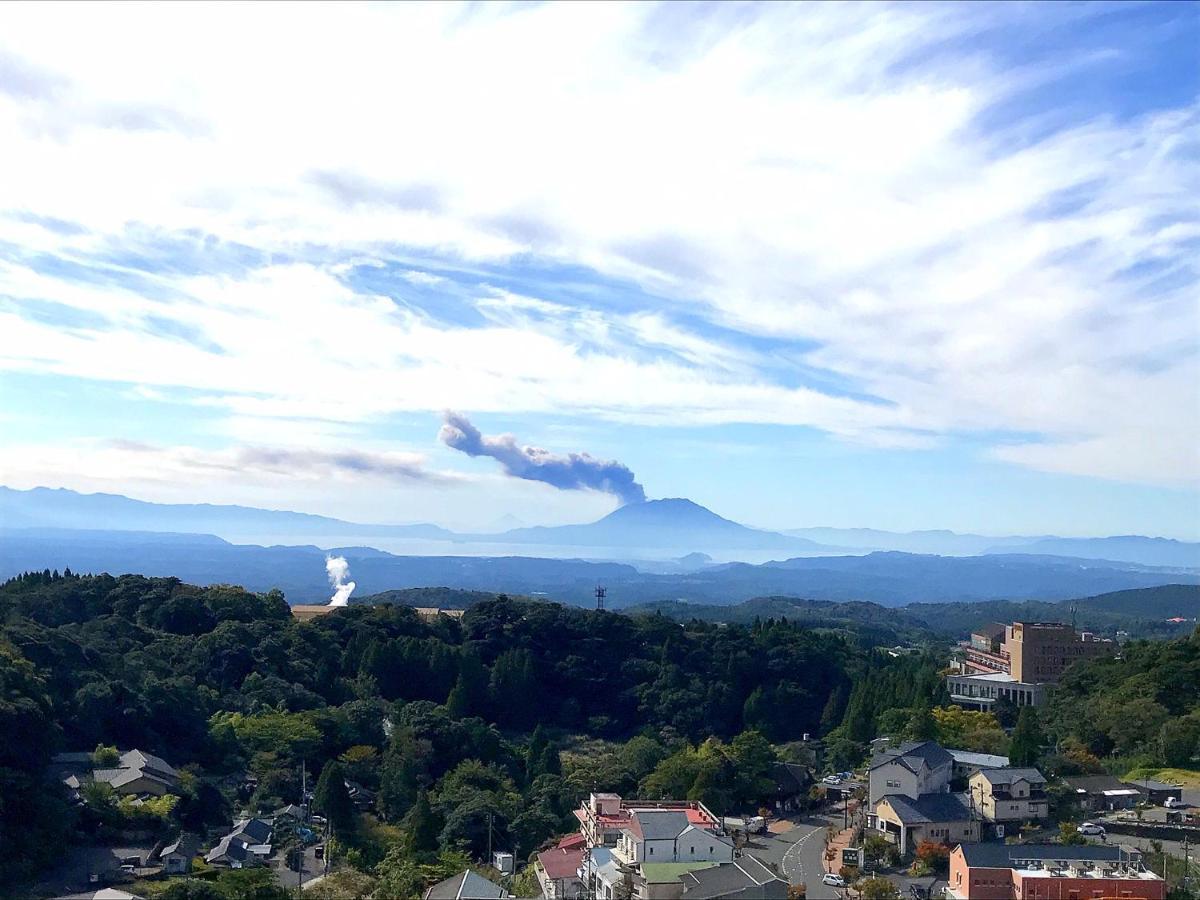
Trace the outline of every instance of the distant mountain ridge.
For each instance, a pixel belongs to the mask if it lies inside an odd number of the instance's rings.
[[[758,566],[742,563],[707,565],[676,572],[647,572],[625,563],[531,557],[399,556],[369,547],[263,546],[231,543],[210,535],[151,534],[143,532],[48,529],[0,529],[0,578],[31,570],[70,568],[78,572],[139,573],[152,576],[175,576],[193,584],[238,583],[252,590],[282,589],[291,602],[322,602],[331,596],[324,565],[327,552],[345,556],[360,595],[405,588],[435,587],[530,595],[588,607],[597,584],[606,585],[611,609],[663,600],[727,605],[763,595],[795,596],[830,601],[869,601],[893,608],[916,602],[974,602],[996,600],[1056,600],[1159,585],[1200,583],[1200,573],[1101,561],[1034,556],[941,557],[894,553],[788,559]]]
[[[984,555],[1032,554],[1200,570],[1200,543],[1134,535],[1099,538],[1068,538],[1053,536],[988,536],[937,530],[902,533],[868,529],[809,528],[778,532],[749,527],[721,516],[689,499],[672,498],[628,504],[594,522],[574,525],[520,527],[497,533],[459,533],[431,524],[375,524],[350,522],[322,515],[233,505],[152,503],[114,494],[83,494],[65,489],[38,488],[18,490],[0,486],[0,528],[53,528],[219,535],[225,539],[287,544],[302,541],[424,540],[457,544],[541,545],[544,555],[572,555],[571,547],[593,556],[618,559],[652,550],[666,560],[702,553],[737,559],[740,552],[761,560],[772,554],[791,559],[802,556],[863,555],[878,551],[965,557]],[[566,554],[548,550],[567,547]]]

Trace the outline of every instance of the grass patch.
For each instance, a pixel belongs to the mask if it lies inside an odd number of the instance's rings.
[[[1129,782],[1135,782],[1147,779],[1178,784],[1190,788],[1200,788],[1200,771],[1177,768],[1161,768],[1140,767],[1133,769],[1124,776],[1123,780]]]

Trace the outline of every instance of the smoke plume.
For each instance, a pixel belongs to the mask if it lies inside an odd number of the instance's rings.
[[[347,606],[349,598],[356,586],[355,582],[347,580],[349,573],[349,566],[347,560],[343,557],[326,556],[326,570],[331,585],[334,589],[334,593],[329,602],[329,606]]]
[[[513,435],[485,436],[463,415],[447,411],[438,438],[447,446],[473,457],[490,457],[499,462],[507,475],[521,479],[543,482],[564,490],[595,490],[615,495],[624,504],[644,501],[646,497],[644,490],[628,467],[616,461],[599,460],[586,453],[554,454],[545,449],[529,446],[519,446]]]

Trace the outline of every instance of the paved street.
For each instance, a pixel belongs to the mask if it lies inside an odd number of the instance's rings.
[[[747,848],[749,853],[774,866],[793,884],[803,883],[807,885],[807,896],[816,900],[837,900],[841,895],[837,889],[821,884],[820,879],[823,872],[822,858],[825,842],[824,837],[829,820],[822,817],[806,817],[803,823],[788,831],[776,835],[772,834],[757,836]]]

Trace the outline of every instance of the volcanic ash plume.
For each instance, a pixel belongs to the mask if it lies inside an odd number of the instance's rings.
[[[343,557],[326,556],[326,570],[331,585],[334,589],[334,593],[329,602],[329,606],[347,606],[349,598],[356,586],[354,581],[347,581],[349,574],[349,566],[347,560]]]

